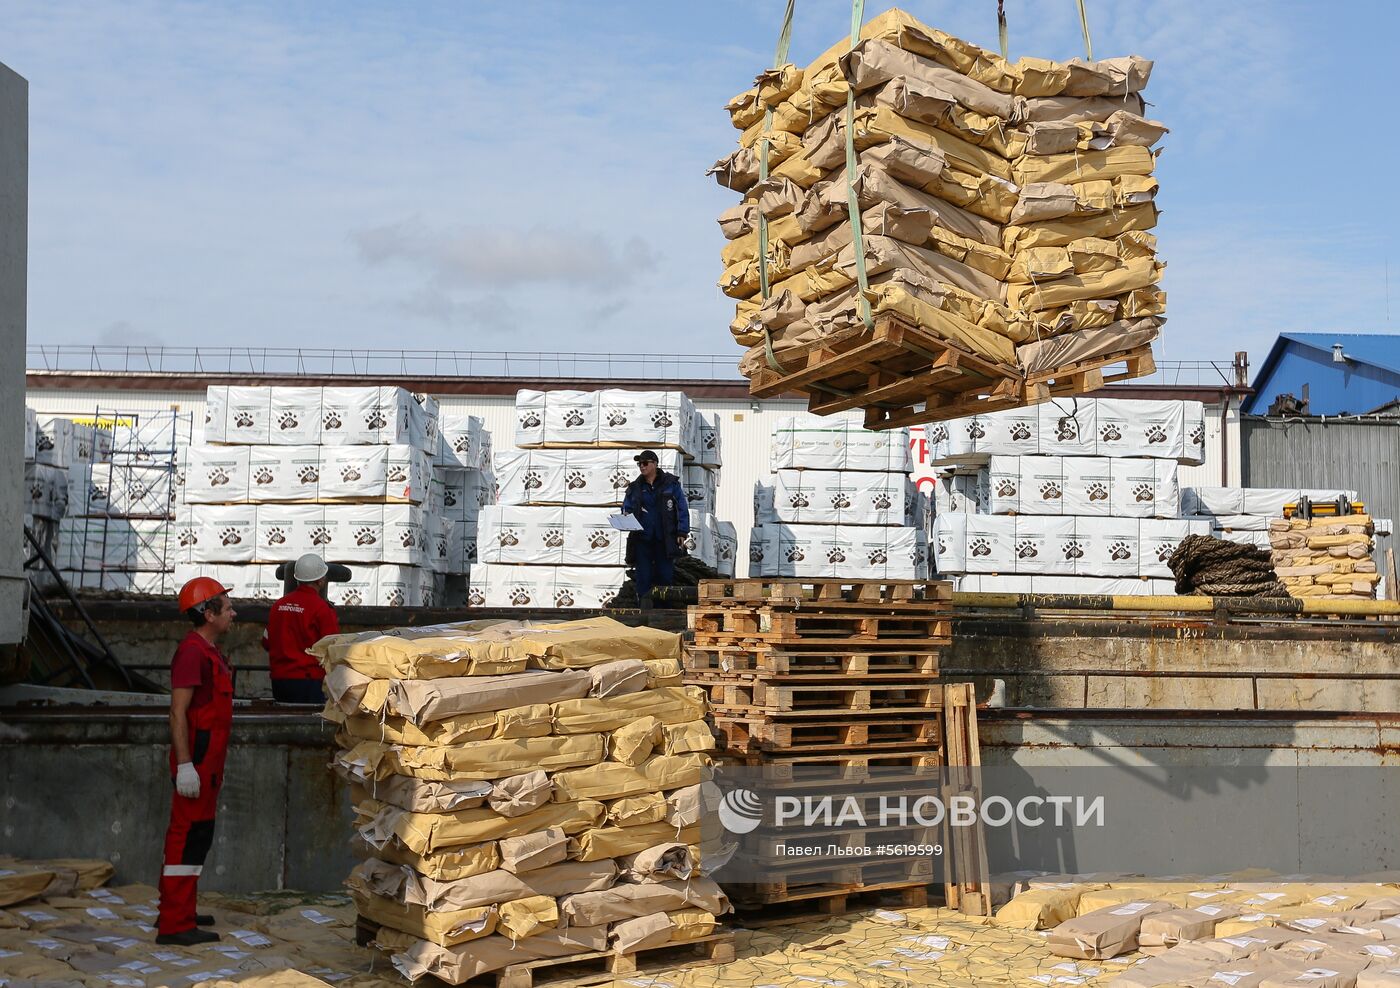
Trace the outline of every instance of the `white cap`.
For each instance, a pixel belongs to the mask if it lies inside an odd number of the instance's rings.
[[[308,583],[318,581],[328,573],[328,566],[321,556],[314,553],[307,553],[298,558],[295,564],[293,573],[295,580],[301,583]]]

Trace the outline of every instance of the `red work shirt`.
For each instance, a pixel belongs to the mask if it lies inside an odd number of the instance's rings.
[[[170,688],[192,688],[194,692],[190,707],[191,711],[209,704],[213,699],[216,668],[222,668],[227,675],[227,662],[217,647],[192,629],[179,644],[172,659]]]
[[[275,603],[270,610],[264,645],[269,652],[270,678],[280,680],[324,680],[325,673],[317,660],[306,651],[322,638],[339,632],[338,620],[334,610],[313,586],[302,585]]]

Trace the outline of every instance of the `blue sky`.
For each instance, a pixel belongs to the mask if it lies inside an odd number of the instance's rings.
[[[732,306],[715,287],[722,239],[713,218],[734,199],[702,174],[736,139],[722,105],[771,60],[783,0],[679,2],[208,2],[0,0],[0,59],[31,81],[31,342],[736,353],[726,329]],[[1170,360],[1221,359],[1248,348],[1257,366],[1278,330],[1400,332],[1400,257],[1395,252],[1395,42],[1400,26],[1397,3],[1221,0],[1088,0],[1096,55],[1139,54],[1157,60],[1148,93],[1153,115],[1171,127],[1159,165],[1160,251],[1168,263],[1169,322],[1160,356]],[[1011,54],[1066,58],[1084,54],[1073,0],[1007,0]],[[995,48],[995,0],[917,0],[903,6],[929,24]],[[836,0],[798,0],[791,58],[800,65],[846,34],[850,5]],[[893,4],[869,3],[868,17]]]

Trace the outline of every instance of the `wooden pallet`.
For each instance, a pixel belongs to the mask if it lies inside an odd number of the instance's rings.
[[[867,581],[797,578],[753,578],[701,581],[698,588],[698,603],[705,607],[736,605],[751,606],[762,604],[773,606],[819,605],[828,606],[909,603],[931,604],[940,602],[951,606],[952,584],[948,581],[881,580]]]
[[[856,408],[902,409],[915,402],[960,405],[990,394],[1006,408],[1019,401],[1023,378],[1016,367],[974,353],[919,327],[889,314],[876,317],[873,328],[828,335],[809,345],[782,352],[782,370],[760,368],[751,379],[750,393],[759,398],[794,392],[809,395],[809,410],[824,415]]]
[[[698,687],[706,690],[712,707],[718,712],[732,712],[738,716],[777,716],[880,712],[892,714],[940,709],[943,703],[942,686],[925,682],[905,682],[853,685],[826,683],[798,685],[753,680],[745,682],[723,682],[697,683]]]
[[[865,864],[853,863],[834,868],[829,864],[810,865],[805,869],[794,869],[791,873],[774,874],[765,868],[760,881],[751,884],[726,886],[725,891],[735,906],[793,901],[799,898],[822,897],[871,889],[914,887],[926,888],[932,881],[934,873],[932,859],[901,859],[872,861]]]
[[[945,756],[949,767],[945,797],[969,796],[980,805],[980,791],[976,769],[980,767],[980,751],[977,722],[975,689],[972,684],[949,684],[944,691]],[[948,906],[969,915],[988,916],[992,913],[985,831],[980,821],[972,827],[944,828],[951,832],[945,843],[952,850],[952,880],[945,885],[945,896]]]
[[[860,753],[938,745],[941,738],[941,717],[894,717],[882,716],[866,720],[853,719],[772,721],[766,718],[735,718],[718,714],[713,717],[714,729],[720,740],[722,750],[742,754],[789,751],[807,754],[848,752]]]
[[[847,753],[823,752],[804,754],[787,750],[765,751],[756,756],[729,756],[728,760],[737,763],[762,766],[767,776],[777,782],[795,778],[804,770],[834,768],[841,770],[841,777],[847,781],[856,781],[869,777],[871,772],[905,768],[915,772],[936,770],[944,764],[940,748],[930,747],[889,751],[867,751]],[[817,784],[830,786],[829,776]]]
[[[892,614],[851,613],[818,611],[772,611],[765,608],[697,607],[689,609],[688,623],[697,645],[724,644],[742,641],[782,644],[843,644],[878,643],[903,644],[951,640],[951,613],[928,614],[920,612]]]
[[[937,677],[940,653],[934,645],[922,646],[918,651],[796,650],[765,645],[754,648],[734,646],[687,646],[684,659],[687,677],[699,679],[723,676],[764,679],[781,678],[785,681],[815,681],[832,678],[847,679],[858,677],[864,682],[878,682],[885,678]]]
[[[896,882],[885,885],[855,889],[795,891],[786,899],[759,903],[734,902],[738,923],[747,929],[758,929],[841,916],[854,909],[893,908],[924,908],[928,901],[927,883]]]
[[[733,932],[723,931],[690,942],[667,944],[625,953],[598,951],[525,961],[467,980],[464,985],[501,988],[557,988],[611,984],[618,980],[684,969],[710,966],[734,962],[736,954]],[[379,927],[361,917],[357,923],[357,945],[369,946]],[[367,938],[361,943],[362,927]]]
[[[1054,397],[1086,395],[1098,390],[1108,383],[1148,376],[1155,372],[1156,367],[1150,344],[1138,348],[1087,360],[1066,367],[1027,376],[1023,388],[1024,404],[1029,405],[1047,401]],[[1105,369],[1123,363],[1123,370],[1105,373]]]

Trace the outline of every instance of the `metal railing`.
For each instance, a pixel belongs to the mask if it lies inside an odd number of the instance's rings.
[[[235,347],[197,347],[36,344],[26,347],[27,367],[32,371],[131,374],[237,374],[279,376],[483,377],[678,380],[738,380],[737,354],[628,354],[585,352],[385,350],[334,348]]]
[[[40,372],[84,372],[122,374],[233,374],[288,377],[441,377],[602,380],[608,379],[738,381],[738,350],[728,354],[629,354],[594,352],[461,351],[269,347],[203,347],[35,344],[26,347],[27,369]],[[1228,360],[1158,361],[1156,373],[1131,383],[1192,387],[1230,386],[1238,381],[1235,362]]]

